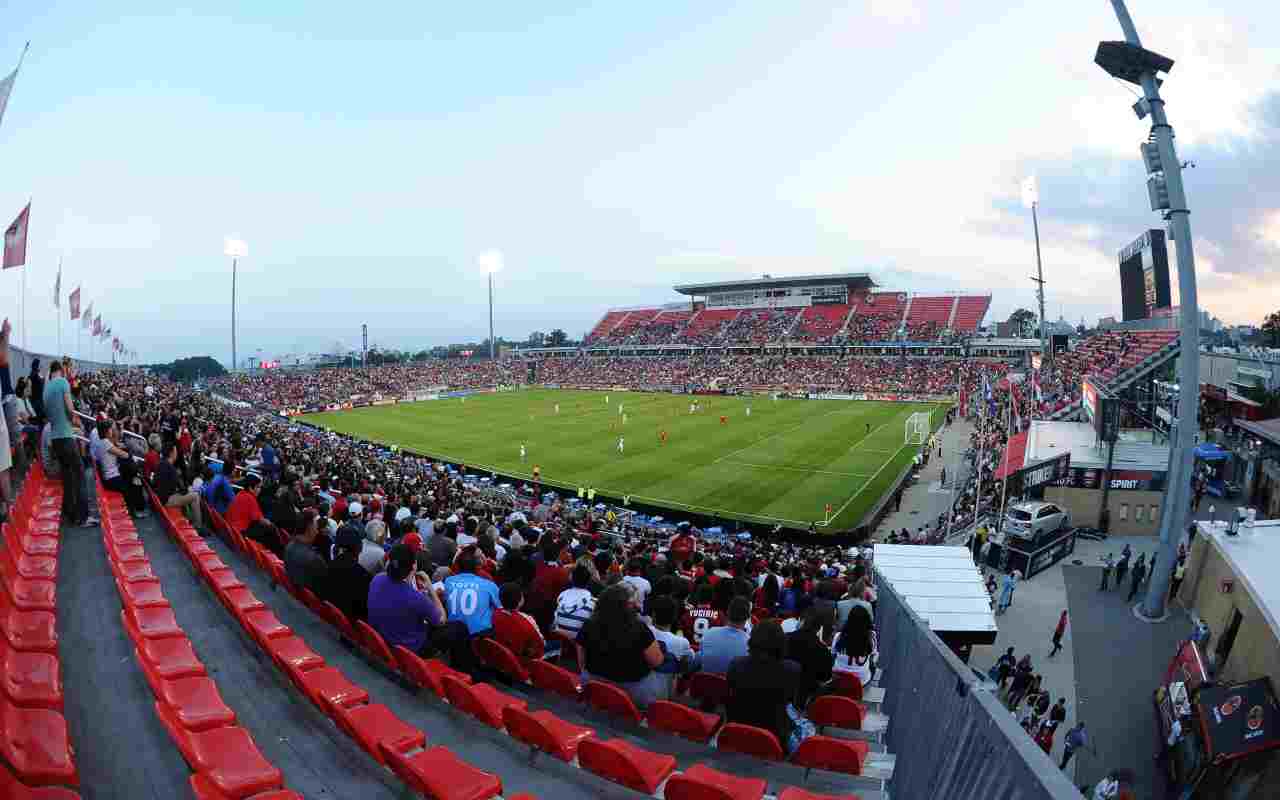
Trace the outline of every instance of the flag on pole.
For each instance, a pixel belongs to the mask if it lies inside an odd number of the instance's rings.
[[[113,352],[117,352],[120,348],[118,336],[117,338],[113,338],[112,345]]]
[[[80,318],[80,288],[78,287],[74,291],[69,294],[69,303],[70,319],[75,320]]]
[[[2,122],[7,103],[29,45],[29,41],[24,49],[17,66],[10,74],[0,81],[0,122]]]
[[[3,257],[3,269],[25,265],[27,245],[27,238],[30,206],[29,202],[10,226],[5,230]]]
[[[60,309],[61,273],[61,265],[59,265],[59,269],[55,283],[53,298],[55,308]]]
[[[100,314],[96,316],[93,322],[92,331],[92,335],[97,336],[101,336],[102,327],[102,323]]]
[[[90,328],[92,324],[93,310],[92,302],[90,302],[82,318],[83,322],[83,327]]]
[[[101,337],[105,340],[111,333],[111,328],[107,325],[102,332]]]

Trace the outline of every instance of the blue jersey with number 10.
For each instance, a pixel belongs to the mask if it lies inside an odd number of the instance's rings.
[[[492,628],[492,613],[495,608],[501,608],[498,586],[492,581],[467,572],[449,577],[444,583],[448,616],[449,622],[462,622],[467,625],[469,634],[474,635]]]

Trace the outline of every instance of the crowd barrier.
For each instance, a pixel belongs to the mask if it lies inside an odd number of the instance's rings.
[[[28,351],[10,344],[9,350],[10,372],[13,380],[30,373],[32,359],[36,358],[40,360],[42,374],[47,374],[48,365],[53,359],[63,357],[49,354]],[[120,366],[107,362],[101,362],[72,357],[72,363],[77,372],[114,368]]]

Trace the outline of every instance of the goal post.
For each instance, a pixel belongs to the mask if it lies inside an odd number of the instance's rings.
[[[905,429],[904,446],[921,446],[925,444],[930,433],[930,419],[931,415],[927,412],[914,412],[906,420]]]

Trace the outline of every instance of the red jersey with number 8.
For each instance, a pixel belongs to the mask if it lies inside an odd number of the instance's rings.
[[[689,609],[682,620],[682,627],[687,638],[694,649],[699,649],[703,636],[707,630],[713,627],[722,626],[724,622],[722,613],[707,604],[701,604]]]

